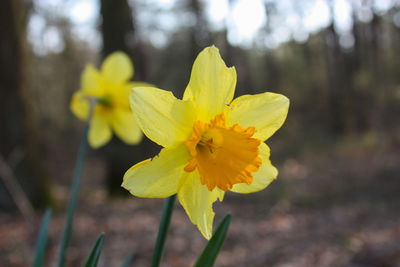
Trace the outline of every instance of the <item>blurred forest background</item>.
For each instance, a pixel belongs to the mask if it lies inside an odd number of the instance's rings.
[[[70,113],[69,104],[73,92],[79,89],[81,72],[88,62],[99,66],[103,58],[113,51],[122,50],[131,56],[135,69],[134,80],[150,82],[160,88],[172,91],[180,99],[189,79],[192,64],[198,53],[206,46],[216,44],[228,66],[235,66],[238,74],[236,96],[270,91],[284,94],[292,101],[286,123],[267,143],[271,148],[271,159],[281,172],[278,179],[265,190],[248,196],[230,194],[222,204],[216,204],[216,223],[227,210],[233,214],[232,225],[216,266],[400,266],[400,1],[392,0],[246,0],[68,0],[64,1],[38,0],[1,0],[0,5],[0,172],[0,243],[0,262],[5,266],[25,266],[30,262],[41,209],[50,204],[59,210],[51,226],[48,260],[55,263],[74,164],[84,124]],[[135,163],[157,154],[160,149],[147,139],[137,146],[127,146],[115,139],[102,149],[90,151],[86,162],[69,258],[70,267],[82,264],[97,234],[103,231],[107,234],[100,266],[118,266],[129,251],[135,250],[135,266],[148,266],[162,208],[162,200],[145,200],[129,197],[120,186],[124,172]],[[176,207],[165,255],[165,266],[186,266],[194,261],[205,243],[180,207]],[[23,194],[9,182],[13,177],[14,173],[23,190]],[[26,194],[30,202],[23,201]],[[31,204],[36,211],[32,214]]]

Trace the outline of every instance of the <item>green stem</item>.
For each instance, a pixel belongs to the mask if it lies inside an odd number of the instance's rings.
[[[158,267],[160,264],[165,244],[167,232],[169,227],[172,214],[176,197],[176,195],[170,196],[172,197],[167,198],[164,208],[160,224],[154,252],[152,262],[152,267]]]
[[[88,144],[88,137],[90,122],[95,105],[95,101],[90,101],[90,107],[89,118],[82,136],[81,143],[79,150],[75,167],[73,181],[67,211],[66,221],[61,244],[60,253],[58,264],[58,267],[63,267],[65,263],[66,254],[72,228],[72,224],[79,188],[83,166]]]

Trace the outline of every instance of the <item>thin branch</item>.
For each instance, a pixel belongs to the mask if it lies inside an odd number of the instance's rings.
[[[35,217],[34,210],[32,206],[25,193],[20,185],[11,168],[7,163],[2,155],[0,153],[0,176],[3,180],[5,185],[10,193],[17,206],[27,223],[32,227],[35,225]]]

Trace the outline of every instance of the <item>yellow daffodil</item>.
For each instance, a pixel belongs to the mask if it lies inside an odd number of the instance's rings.
[[[99,71],[90,64],[85,67],[81,79],[81,89],[74,93],[70,105],[71,111],[80,119],[88,121],[91,99],[97,102],[94,109],[90,124],[88,139],[89,143],[94,149],[104,145],[112,138],[112,129],[118,137],[127,144],[135,144],[139,143],[142,137],[142,133],[134,118],[130,109],[129,100],[129,93],[133,87],[142,86],[149,86],[145,83],[141,82],[130,82],[134,72],[133,66],[128,56],[122,52],[114,52],[105,59]]]
[[[189,84],[186,89],[182,101],[175,98],[172,93],[156,88],[134,88],[130,96],[131,107],[139,125],[147,137],[164,147],[157,157],[138,163],[126,172],[122,186],[138,197],[163,198],[176,194],[193,224],[197,225],[202,234],[208,239],[211,237],[214,214],[211,206],[217,199],[222,200],[227,190],[240,193],[251,193],[264,189],[277,175],[277,169],[270,164],[270,148],[264,143],[285,121],[290,101],[283,95],[268,92],[256,95],[244,95],[232,101],[236,84],[236,72],[234,68],[227,68],[216,47],[208,47],[201,52],[194,63]]]

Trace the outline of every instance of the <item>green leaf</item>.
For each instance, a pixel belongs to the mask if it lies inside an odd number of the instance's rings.
[[[101,233],[96,242],[89,256],[88,257],[84,266],[87,267],[95,267],[97,266],[101,251],[103,243],[104,235],[104,233]]]
[[[230,214],[227,214],[221,222],[217,228],[217,229],[203,250],[195,265],[195,267],[209,267],[213,266],[222,245],[225,239],[227,231],[229,227],[230,219],[231,218]]]
[[[52,212],[52,208],[47,208],[44,216],[38,238],[37,242],[36,247],[35,255],[32,267],[42,267],[44,258],[47,239],[48,228]]]
[[[132,253],[131,251],[125,259],[121,267],[129,267],[131,264],[133,260],[134,255],[133,251]]]
[[[158,267],[160,264],[163,253],[164,248],[166,239],[166,237],[168,230],[176,197],[176,195],[174,195],[167,198],[160,223],[159,230],[157,238],[151,266],[154,267]]]

